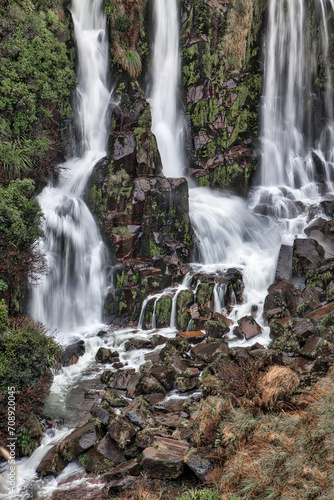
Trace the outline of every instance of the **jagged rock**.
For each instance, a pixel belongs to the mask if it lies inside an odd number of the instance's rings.
[[[328,314],[329,314],[334,311],[334,301],[332,301],[323,306],[320,307],[315,310],[310,312],[306,314],[306,317],[310,319],[318,319],[322,318]]]
[[[172,390],[174,385],[175,379],[175,372],[171,367],[167,366],[157,366],[152,368],[150,372],[152,376],[156,378],[164,387],[167,391]]]
[[[147,376],[141,378],[139,383],[137,387],[136,393],[137,395],[144,394],[162,393],[166,393],[166,391],[162,384],[154,377],[152,376]]]
[[[134,460],[129,461],[110,470],[106,473],[103,476],[105,480],[109,482],[110,481],[118,479],[121,479],[127,476],[135,476],[139,475],[139,465],[138,460],[134,459]]]
[[[263,370],[265,368],[269,366],[276,365],[282,365],[283,363],[282,357],[276,350],[272,349],[257,349],[252,351],[251,350],[251,355],[256,361],[256,365],[259,370]]]
[[[107,434],[103,438],[102,440],[93,447],[89,449],[85,455],[87,457],[85,467],[87,471],[99,474],[107,472],[110,468],[121,464],[124,460],[124,455],[118,447],[116,442]]]
[[[60,362],[62,366],[66,367],[77,363],[80,356],[84,355],[85,351],[85,347],[83,339],[67,347],[62,354]]]
[[[269,320],[274,318],[278,318],[292,316],[299,316],[306,311],[308,307],[300,291],[291,283],[285,280],[278,280],[268,288],[268,294],[265,300],[264,307],[264,315]]]
[[[109,388],[105,391],[105,392],[103,396],[103,400],[108,402],[108,404],[112,407],[124,407],[128,406],[128,401],[123,397],[119,394],[118,394],[116,390]]]
[[[318,336],[314,336],[309,338],[304,346],[300,351],[301,354],[308,357],[315,358],[319,356],[330,356],[334,355],[334,345]]]
[[[209,337],[216,338],[220,338],[230,331],[228,324],[222,321],[214,321],[210,320],[205,322],[204,326],[206,334]]]
[[[323,262],[325,254],[324,248],[315,240],[311,239],[295,239],[294,243],[293,254],[293,266],[296,273],[302,276],[306,276],[307,271],[310,269],[315,269]]]
[[[53,446],[44,457],[41,461],[36,469],[37,473],[43,475],[41,476],[48,475],[57,475],[64,469],[68,462],[64,460],[62,456],[57,452],[57,446]]]
[[[176,381],[177,389],[182,393],[184,393],[200,387],[200,381],[198,376],[189,377],[185,376],[178,376],[177,378],[176,376]]]
[[[126,476],[125,478],[110,481],[103,489],[102,492],[104,495],[108,495],[109,497],[113,497],[118,493],[124,490],[128,490],[135,487],[136,483],[140,482],[140,478],[136,476]]]
[[[108,425],[111,415],[109,411],[104,408],[100,405],[94,405],[91,411],[92,415],[100,420],[103,425]]]
[[[183,473],[184,463],[184,458],[189,448],[189,444],[187,443],[166,438],[156,438],[154,445],[155,446],[144,449],[142,459],[142,463],[143,471],[147,473],[150,477],[160,479],[176,479]]]
[[[274,349],[280,354],[293,356],[297,356],[300,351],[300,347],[297,336],[291,331],[286,331],[284,334],[276,339],[269,345],[270,349]]]
[[[206,482],[208,472],[213,468],[213,464],[209,459],[204,456],[202,456],[200,450],[195,449],[190,451],[185,457],[184,460],[185,464],[191,469],[202,482]],[[207,454],[208,450],[206,450],[203,454]]]
[[[126,393],[127,397],[133,398],[135,395],[137,391],[139,382],[141,377],[139,373],[134,373],[133,376],[132,374],[128,380],[128,381],[126,389],[127,391]]]
[[[138,447],[143,449],[149,447],[154,443],[155,437],[161,430],[159,427],[149,427],[138,432],[136,436],[136,443]]]
[[[131,339],[125,343],[125,350],[128,351],[136,349],[149,348],[153,348],[152,343],[150,340],[144,339]]]
[[[96,361],[100,363],[107,363],[111,362],[113,358],[118,358],[119,354],[117,351],[113,352],[109,349],[104,347],[100,347],[97,352],[95,358]]]
[[[110,424],[108,428],[108,433],[111,438],[115,441],[120,449],[124,450],[126,446],[128,446],[131,441],[135,436],[139,428],[129,422],[129,420],[121,416],[117,416]]]
[[[248,340],[261,333],[262,332],[262,328],[258,324],[252,316],[246,316],[237,321],[240,328],[246,339],[247,340]]]
[[[112,371],[105,371],[101,376],[101,381],[109,386],[109,387],[122,390],[126,390],[128,383],[130,379],[135,373],[135,369],[126,369],[124,370],[120,370],[116,372]]]
[[[141,408],[135,408],[131,410],[130,410],[125,413],[126,418],[135,425],[141,428],[142,429],[146,429],[155,425],[155,421],[152,415],[148,410]]]
[[[208,344],[205,341],[191,348],[191,354],[192,358],[197,360],[201,360],[208,363],[212,363],[222,352],[228,355],[229,351],[229,347],[225,343],[221,342],[216,342]]]

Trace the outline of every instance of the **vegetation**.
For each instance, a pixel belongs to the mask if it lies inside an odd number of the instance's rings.
[[[0,179],[4,182],[14,178],[30,177],[41,180],[52,171],[51,162],[57,158],[62,147],[60,139],[60,126],[66,127],[66,122],[71,116],[70,96],[75,84],[74,64],[66,45],[69,37],[66,18],[60,7],[55,7],[62,2],[40,1],[6,2],[0,12],[0,34],[2,41],[0,48],[1,69],[0,84],[1,99],[0,104]]]
[[[0,225],[1,229],[0,240],[0,272],[1,288],[0,292],[8,301],[11,315],[19,310],[19,302],[22,298],[22,291],[28,275],[33,282],[44,269],[44,260],[38,249],[37,241],[43,234],[41,225],[42,221],[42,213],[39,205],[34,196],[34,182],[30,179],[11,181],[6,188],[0,185]]]

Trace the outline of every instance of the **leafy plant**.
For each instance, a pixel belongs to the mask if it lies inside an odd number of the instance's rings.
[[[123,53],[122,58],[122,64],[125,69],[130,73],[131,77],[136,78],[138,77],[141,71],[142,67],[141,60],[140,56],[138,52],[134,50],[128,50]]]
[[[117,31],[124,32],[128,30],[132,23],[132,22],[128,16],[126,15],[128,14],[124,14],[124,15],[116,19],[115,23],[115,27]]]

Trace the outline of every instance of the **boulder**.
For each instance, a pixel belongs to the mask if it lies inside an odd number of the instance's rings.
[[[230,350],[226,343],[221,342],[217,342],[209,343],[203,342],[192,347],[190,352],[193,359],[203,361],[207,363],[211,363],[222,353],[228,354]]]
[[[95,358],[96,362],[103,363],[107,363],[111,362],[113,358],[118,358],[119,354],[117,351],[113,352],[109,349],[104,347],[100,347],[97,352],[95,356]]]
[[[86,461],[85,468],[87,471],[99,474],[107,472],[111,468],[120,465],[124,460],[124,455],[117,445],[116,441],[114,441],[108,434],[103,437],[101,441],[88,450],[85,456]]]
[[[193,471],[200,481],[205,482],[208,478],[208,473],[213,467],[212,463],[205,455],[209,453],[207,449],[202,455],[200,451],[196,449],[191,451],[185,456],[184,460],[185,464]]]
[[[262,329],[255,320],[252,316],[246,316],[238,320],[238,324],[244,336],[245,336],[246,340],[248,340],[261,333],[262,333]]]
[[[101,381],[109,386],[109,387],[121,390],[126,390],[130,379],[135,373],[135,369],[124,369],[126,370],[112,371],[105,371],[101,376]]]
[[[293,266],[294,270],[298,275],[302,276],[306,276],[307,272],[311,269],[315,269],[320,266],[324,259],[325,255],[325,250],[316,240],[312,239],[295,239],[294,243],[293,254]]]
[[[139,465],[138,460],[134,459],[127,462],[123,464],[113,468],[106,473],[104,475],[104,479],[109,482],[113,480],[120,479],[121,479],[127,476],[135,476],[139,475]]]
[[[210,320],[205,322],[204,326],[206,334],[209,337],[216,338],[220,338],[230,331],[228,324],[222,321],[214,321]]]
[[[109,388],[108,388],[103,395],[102,399],[108,403],[111,407],[124,407],[128,406],[128,401],[123,397],[119,394],[118,394],[116,390]]]
[[[299,352],[303,355],[314,359],[320,356],[334,356],[334,345],[318,336],[314,336],[309,338],[304,346]]]
[[[85,345],[83,340],[81,340],[65,348],[64,352],[62,354],[60,362],[62,366],[66,367],[77,363],[80,356],[84,355],[85,353]]]
[[[268,294],[265,300],[264,307],[264,315],[268,321],[272,319],[291,316],[301,316],[308,308],[308,307],[300,291],[291,283],[283,279],[277,281],[268,288]]]
[[[175,373],[174,369],[168,366],[157,366],[152,368],[150,372],[152,376],[156,378],[163,386],[167,391],[172,390],[174,385],[175,379]]]
[[[167,438],[156,438],[152,447],[144,449],[142,457],[142,465],[144,473],[147,473],[150,477],[158,479],[175,479],[182,475],[184,466],[184,458],[189,449],[189,445],[188,443]]]
[[[108,428],[108,433],[111,438],[115,441],[120,449],[123,450],[129,445],[131,441],[135,436],[139,428],[134,425],[126,418],[121,416],[117,416],[110,424]]]

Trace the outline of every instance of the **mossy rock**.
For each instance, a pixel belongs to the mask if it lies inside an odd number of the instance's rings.
[[[158,328],[167,326],[170,324],[172,305],[172,298],[168,296],[165,296],[158,300],[156,306],[156,324]]]
[[[205,331],[208,337],[217,338],[219,338],[225,335],[230,330],[227,324],[221,321],[221,322],[209,320],[210,321],[206,321],[204,325]]]

